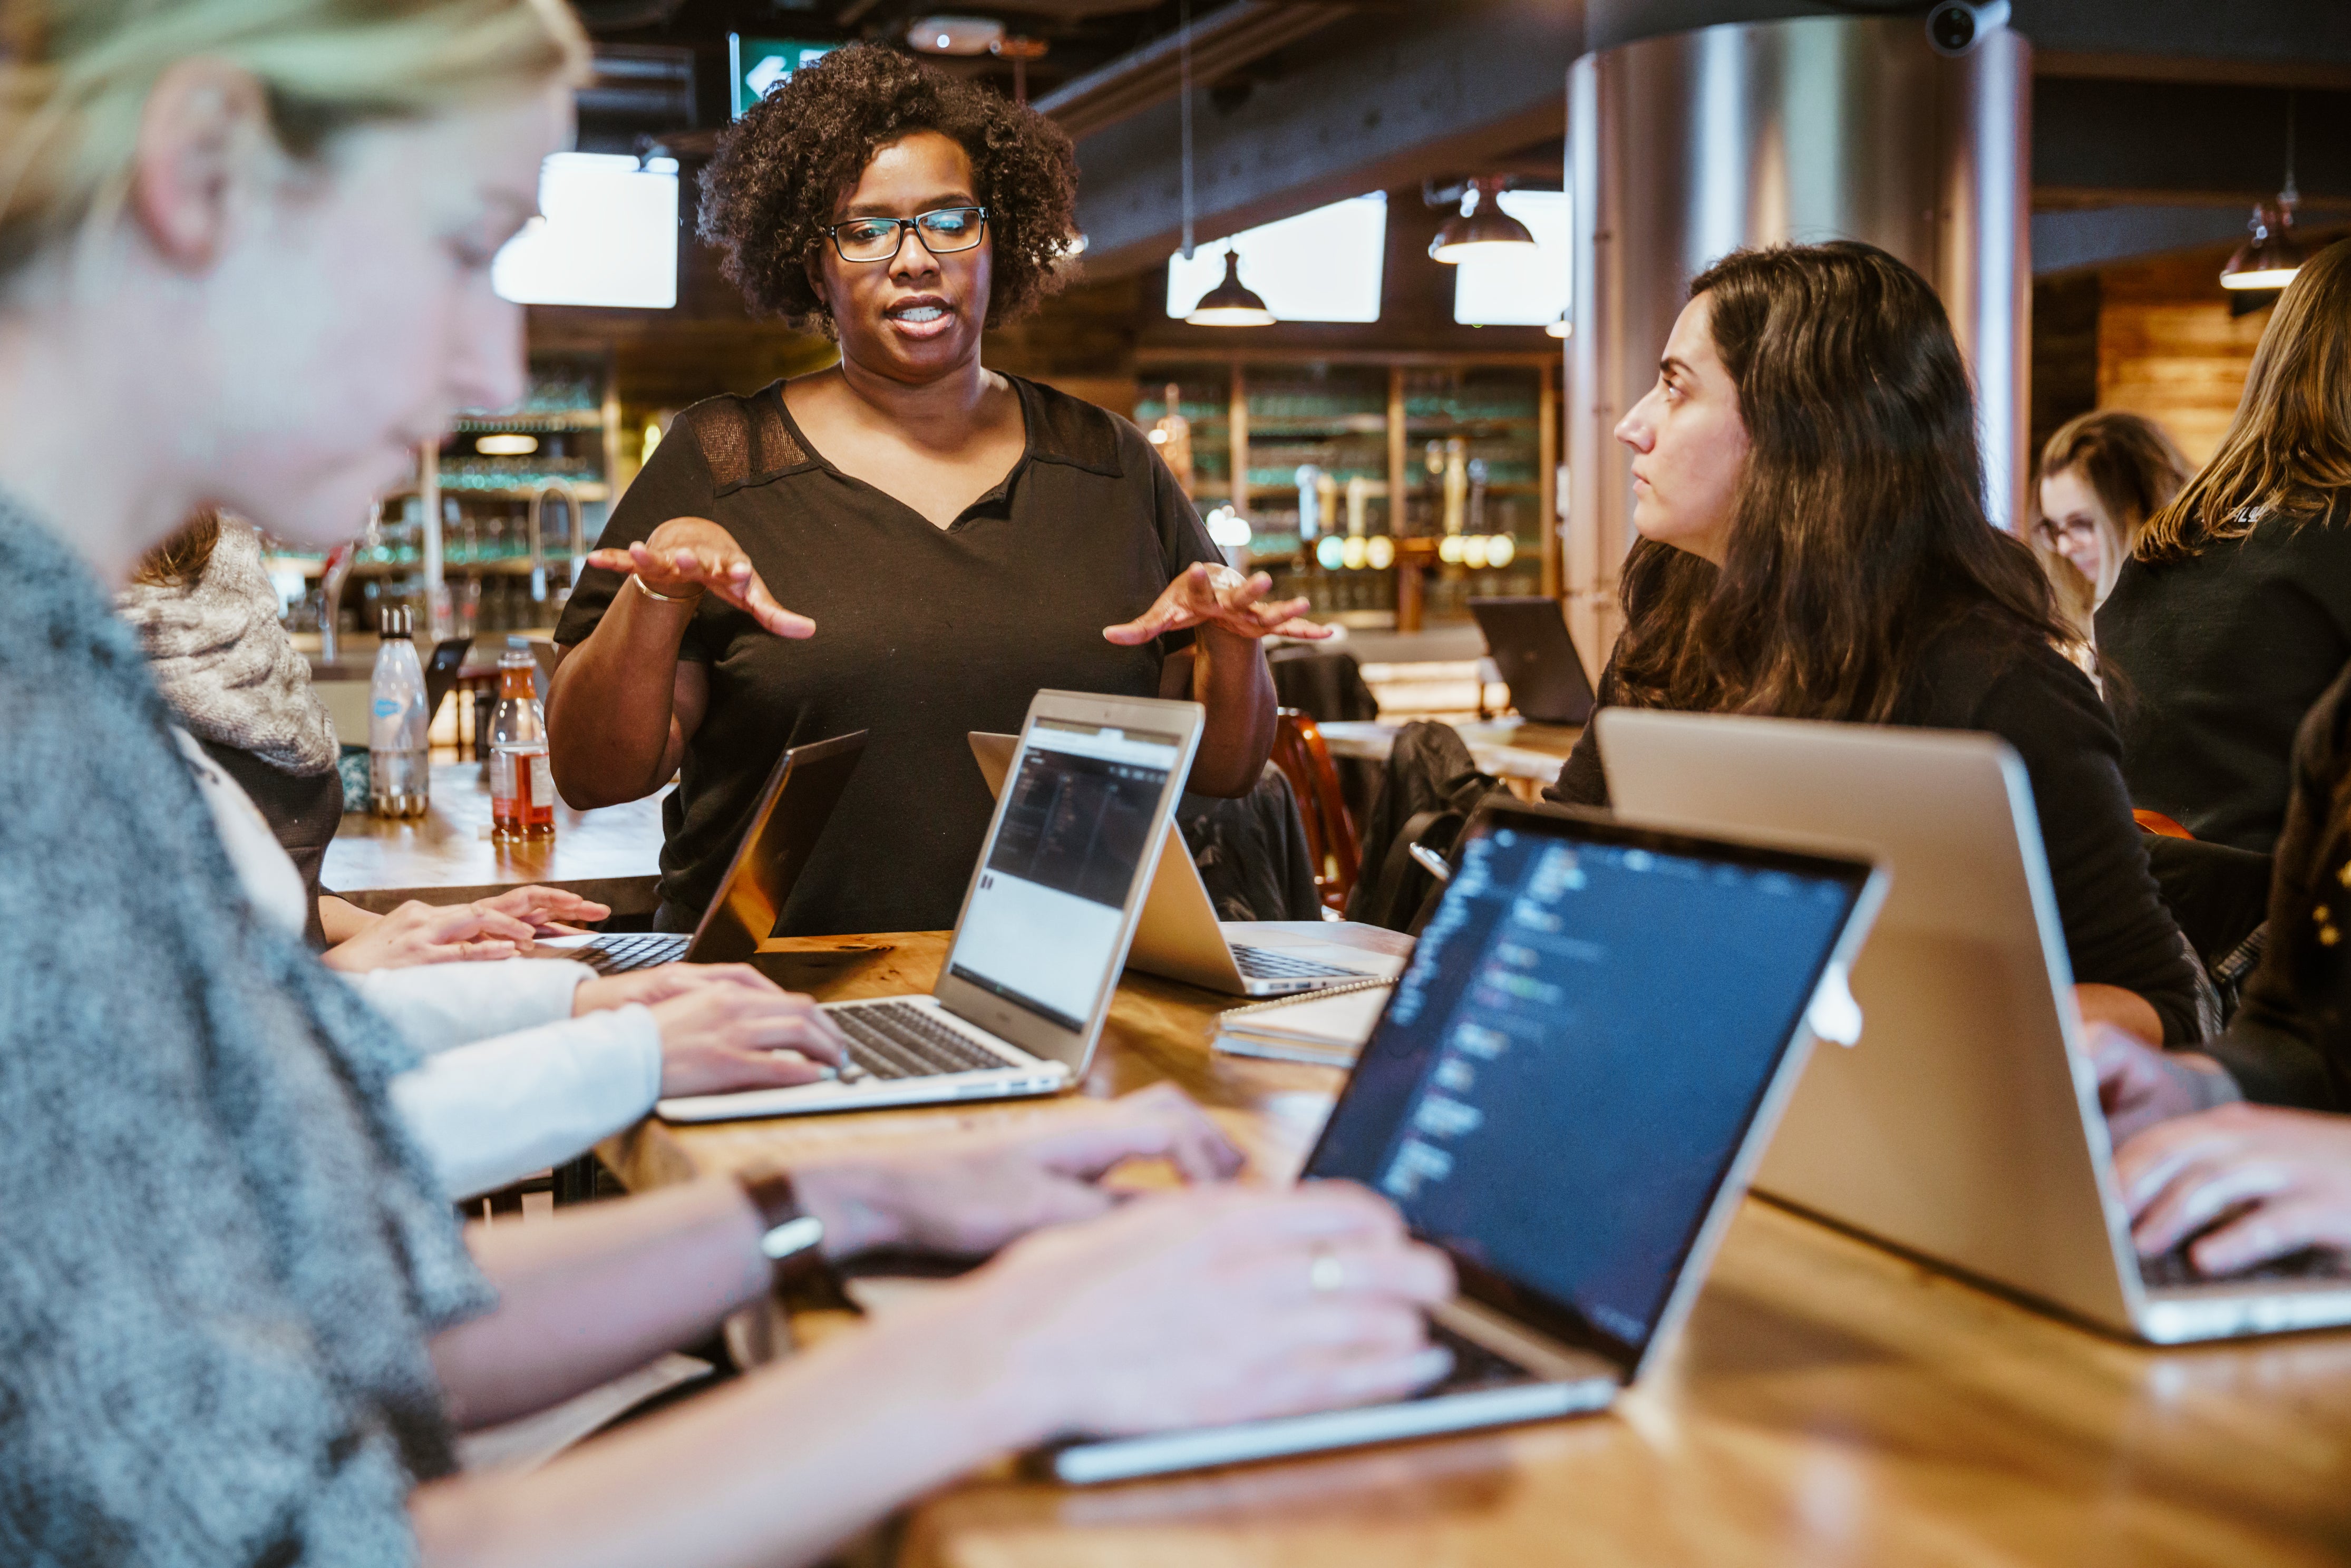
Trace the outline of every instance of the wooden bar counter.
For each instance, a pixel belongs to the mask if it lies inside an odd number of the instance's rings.
[[[1679,1343],[1610,1415],[1087,1490],[1043,1484],[1002,1467],[917,1504],[896,1540],[901,1563],[971,1568],[1228,1565],[1238,1568],[1416,1568],[1473,1564],[1655,1568],[1667,1564],[2235,1565],[2341,1563],[2351,1559],[2351,1332],[2157,1353],[2104,1336],[1968,1286],[1757,1199],[1748,1201]],[[1340,1083],[1337,1071],[1212,1056],[1213,1015],[1232,1000],[1133,974],[1124,982],[1085,1092],[1099,1096],[1172,1079],[1210,1109],[1268,1179],[1287,1179],[1302,1161]],[[651,1122],[605,1145],[604,1155],[632,1186],[653,1185],[780,1154],[923,1134],[946,1124],[1055,1114],[1054,1102],[671,1128]],[[927,988],[944,952],[943,936],[771,942],[818,965],[824,950],[855,942],[888,944],[888,951],[843,957],[820,991],[837,998]],[[1300,927],[1381,946],[1399,939],[1357,927]]]
[[[492,839],[492,800],[479,761],[436,762],[432,768],[430,812],[423,819],[380,820],[361,809],[347,810],[324,858],[321,879],[324,889],[373,913],[385,913],[412,898],[434,904],[459,904],[530,883],[559,886],[610,905],[617,915],[644,915],[658,907],[656,886],[664,834],[662,803],[668,791],[617,806],[583,810],[559,804],[555,812],[557,832],[551,841],[508,844]]]

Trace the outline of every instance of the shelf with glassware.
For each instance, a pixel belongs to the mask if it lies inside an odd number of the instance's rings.
[[[533,356],[527,397],[512,411],[463,414],[441,444],[420,450],[413,482],[386,494],[343,573],[352,583],[338,594],[344,634],[371,631],[381,607],[406,604],[433,638],[549,632],[559,616],[575,571],[574,560],[601,531],[616,471],[619,407],[608,361],[587,356]],[[331,555],[273,556],[271,572],[288,589],[297,575],[318,585],[289,594],[289,627],[298,633],[319,632]]]
[[[1224,361],[1145,361],[1136,415],[1164,454],[1179,445],[1190,469],[1176,465],[1217,538],[1240,564],[1273,574],[1278,592],[1308,597],[1318,616],[1356,625],[1416,630],[1427,619],[1461,619],[1472,596],[1557,591],[1556,538],[1544,525],[1553,513],[1557,443],[1556,361],[1545,357],[1379,359],[1243,354]],[[1169,421],[1168,386],[1176,386],[1178,422]]]

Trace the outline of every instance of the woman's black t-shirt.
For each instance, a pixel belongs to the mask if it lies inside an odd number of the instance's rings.
[[[600,544],[625,548],[675,516],[705,517],[727,529],[780,603],[816,621],[811,639],[779,639],[711,594],[696,607],[679,656],[708,666],[709,704],[664,809],[661,925],[688,929],[709,903],[781,749],[862,729],[870,734],[861,763],[780,916],[778,935],[935,930],[954,924],[994,805],[966,739],[970,730],[1016,732],[1040,688],[1155,697],[1165,656],[1190,643],[1188,632],[1130,649],[1105,641],[1102,628],[1135,618],[1190,564],[1224,562],[1186,496],[1133,423],[1050,388],[1012,376],[1026,417],[1026,450],[1008,476],[945,528],[824,461],[790,419],[778,382],[752,395],[716,397],[684,411],[614,509]],[[587,638],[625,579],[593,569],[583,573],[556,634],[567,645]]]

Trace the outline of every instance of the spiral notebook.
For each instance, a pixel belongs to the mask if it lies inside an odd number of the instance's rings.
[[[1230,1009],[1220,1015],[1214,1050],[1227,1054],[1349,1068],[1382,1015],[1393,988],[1392,980],[1374,980]]]

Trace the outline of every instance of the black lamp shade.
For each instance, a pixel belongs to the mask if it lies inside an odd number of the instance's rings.
[[[1226,256],[1226,274],[1224,279],[1201,298],[1186,319],[1188,324],[1204,326],[1245,327],[1270,325],[1277,319],[1260,297],[1242,284],[1238,274],[1238,254],[1228,248]]]

